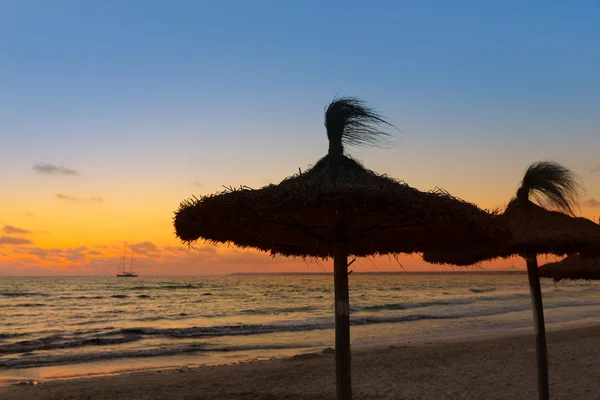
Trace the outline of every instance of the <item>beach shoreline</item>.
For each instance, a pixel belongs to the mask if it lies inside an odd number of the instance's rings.
[[[355,392],[362,398],[395,398],[401,393],[404,398],[469,398],[504,399],[508,398],[535,399],[535,345],[531,329],[520,329],[479,335],[456,336],[354,346],[353,351],[353,375]],[[157,399],[166,396],[185,398],[193,394],[215,399],[238,398],[332,398],[335,390],[333,350],[329,348],[303,352],[290,356],[221,364],[166,368],[133,371],[82,378],[48,380],[38,384],[29,383],[0,387],[0,398],[17,400],[58,398],[65,399],[101,399],[118,398]],[[548,334],[552,398],[595,398],[590,393],[600,393],[600,373],[593,366],[600,357],[600,325],[550,329]],[[573,395],[574,390],[582,395]]]
[[[222,366],[259,361],[269,361],[304,356],[308,354],[317,354],[332,348],[328,346],[310,346],[306,347],[275,349],[261,349],[240,351],[217,352],[208,354],[169,355],[163,356],[136,358],[120,358],[104,360],[97,360],[72,363],[58,363],[53,365],[6,369],[0,370],[0,387],[18,384],[22,385],[64,380],[123,375],[179,369],[190,369],[211,366]],[[445,335],[407,338],[391,338],[368,343],[352,344],[353,352],[377,351],[392,346],[422,346],[432,344],[466,342],[498,339],[509,337],[527,336],[533,333],[531,327],[499,330],[488,332],[471,332],[460,334],[450,333]],[[581,321],[548,325],[547,331],[562,330],[588,326],[600,326],[599,322],[589,323]]]

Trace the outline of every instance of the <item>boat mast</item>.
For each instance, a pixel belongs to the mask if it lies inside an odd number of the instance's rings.
[[[124,242],[124,249],[122,261],[122,266],[123,272],[121,273],[125,274],[125,270],[126,256],[126,242]]]
[[[132,266],[133,268],[133,263],[134,257],[133,259],[134,252],[132,248],[131,253],[131,259],[130,268],[130,272],[133,276],[133,271]]]

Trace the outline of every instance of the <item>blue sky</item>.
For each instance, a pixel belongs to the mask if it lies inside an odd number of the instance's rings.
[[[56,162],[83,164],[90,169],[110,162],[124,174],[141,165],[160,175],[150,164],[154,160],[163,162],[163,174],[185,173],[186,167],[210,168],[228,158],[254,164],[268,157],[265,167],[289,164],[289,154],[303,154],[291,163],[306,165],[325,151],[321,109],[336,95],[356,95],[383,112],[405,133],[397,149],[387,153],[408,157],[412,165],[422,157],[411,158],[413,142],[437,159],[472,151],[501,150],[503,159],[517,146],[529,153],[538,145],[551,156],[571,160],[573,151],[591,158],[598,148],[593,147],[599,124],[600,93],[600,9],[597,3],[460,1],[376,2],[366,7],[364,2],[194,1],[54,1],[10,1],[0,4],[0,82],[1,134],[11,139],[2,158],[9,162],[49,160]],[[514,155],[520,162],[523,150],[514,150]],[[251,168],[250,174],[265,174]]]
[[[600,165],[600,44],[600,6],[598,2],[532,1],[376,1],[372,3],[352,1],[56,1],[4,0],[0,5],[0,177],[6,188],[0,202],[6,213],[23,203],[31,208],[57,200],[51,196],[58,191],[81,196],[100,196],[114,209],[130,210],[140,198],[169,214],[184,196],[219,190],[223,184],[256,186],[277,181],[316,161],[327,149],[322,110],[335,95],[360,97],[388,117],[402,132],[394,149],[353,149],[351,153],[377,172],[386,172],[424,190],[439,186],[485,207],[502,206],[510,199],[528,163],[553,158],[580,174],[588,191],[585,198],[600,199],[600,172],[590,172]],[[32,166],[43,161],[80,171],[80,180],[48,180],[33,173]],[[600,215],[600,207],[582,210],[588,216]]]

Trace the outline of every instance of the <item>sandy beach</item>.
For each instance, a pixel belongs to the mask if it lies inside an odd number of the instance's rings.
[[[533,335],[528,335],[454,341],[410,343],[374,348],[360,348],[353,353],[353,386],[356,399],[536,399],[535,351]],[[45,382],[35,385],[16,385],[0,388],[0,398],[20,400],[31,399],[258,399],[334,399],[334,358],[330,349],[316,353],[299,355],[288,359],[248,362],[240,364],[141,372],[131,374]],[[600,368],[596,365],[600,359],[600,326],[550,332],[548,337],[551,393],[553,399],[600,399]]]

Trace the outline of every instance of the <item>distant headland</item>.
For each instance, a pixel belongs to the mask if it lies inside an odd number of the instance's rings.
[[[353,272],[352,275],[454,275],[458,274],[463,275],[517,275],[526,274],[526,270],[468,270],[462,271],[393,271],[371,272]],[[333,275],[333,272],[237,272],[226,275],[229,276],[316,276]]]

